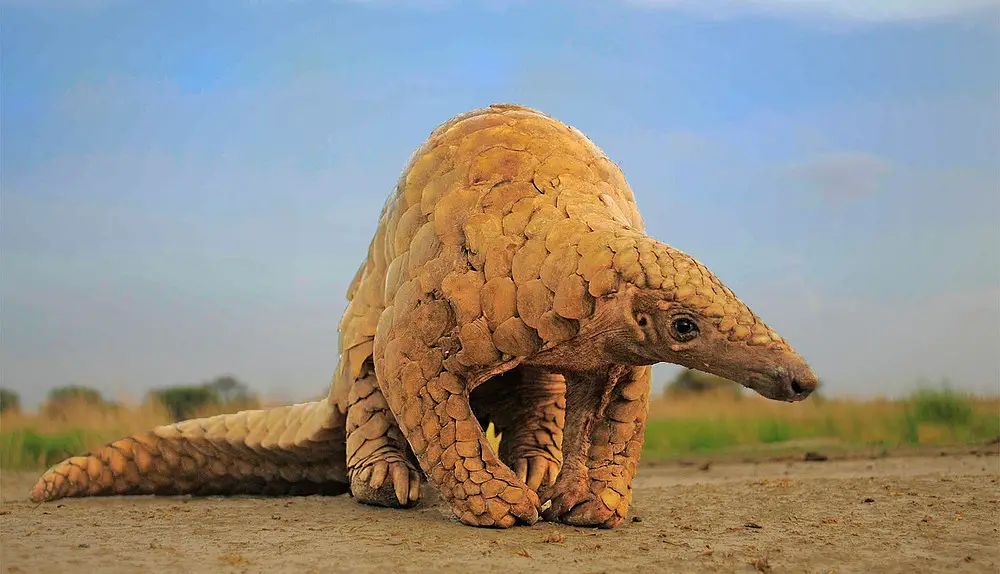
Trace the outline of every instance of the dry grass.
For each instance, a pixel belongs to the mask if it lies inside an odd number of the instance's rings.
[[[982,442],[1000,435],[1000,397],[980,398],[960,395],[944,390],[920,391],[905,400],[811,399],[801,403],[789,404],[770,401],[755,395],[738,395],[731,392],[656,397],[651,401],[644,454],[647,459],[667,459],[695,452],[711,452],[821,441],[845,446],[951,444]],[[44,468],[64,458],[90,450],[119,438],[172,422],[165,408],[155,403],[96,406],[70,402],[51,412],[0,414],[0,468]],[[195,416],[208,416],[242,409],[241,405],[225,405],[202,410]]]
[[[754,394],[737,394],[727,390],[697,395],[667,396],[651,401],[644,455],[653,458],[667,458],[681,454],[813,441],[850,447],[861,446],[939,445],[973,443],[992,439],[1000,435],[1000,397],[975,397],[943,389],[920,389],[903,400],[886,398],[863,400],[847,398],[831,399],[817,397],[798,403],[784,403],[768,400]]]
[[[161,404],[154,401],[135,403],[122,402],[97,406],[89,405],[82,401],[62,403],[55,413],[39,412],[23,412],[0,415],[0,429],[5,432],[16,429],[30,429],[43,434],[59,434],[82,429],[134,433],[156,426],[173,422],[167,409]],[[195,418],[205,417],[234,412],[250,407],[241,404],[231,403],[210,405],[196,411]],[[268,408],[277,404],[269,402],[258,408]]]
[[[0,414],[0,468],[45,468],[65,458],[94,449],[114,440],[173,422],[167,409],[158,402],[129,403],[124,401],[111,404],[93,405],[81,400],[60,402],[58,408],[44,407],[37,412],[17,412]],[[195,417],[204,417],[241,410],[248,407],[238,404],[208,406],[198,411]]]
[[[161,404],[151,403],[131,405],[125,404],[96,406],[87,404],[82,401],[74,401],[61,404],[58,413],[34,412],[6,413],[0,416],[0,423],[4,432],[19,429],[30,429],[43,434],[62,434],[83,429],[133,432],[170,422],[169,414]]]

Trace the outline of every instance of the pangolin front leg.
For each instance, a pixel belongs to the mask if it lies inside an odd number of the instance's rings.
[[[565,423],[566,393],[565,379],[562,375],[524,366],[494,378],[476,389],[472,394],[472,406],[484,429],[491,421],[500,437],[499,458],[514,471],[518,478],[536,492],[543,485],[552,486],[556,481],[563,459],[563,428]]]
[[[471,408],[466,376],[461,369],[449,370],[442,361],[442,347],[448,347],[447,336],[436,342],[428,334],[443,335],[449,328],[447,318],[450,314],[446,302],[430,300],[394,319],[390,309],[381,318],[375,348],[375,366],[381,388],[429,482],[435,486],[462,522],[472,525],[508,528],[519,522],[531,524],[538,520],[538,497],[494,452]],[[391,335],[390,322],[396,329],[395,337]]]
[[[616,367],[608,373],[577,374],[567,378],[567,409],[564,448],[565,455],[562,472],[552,488],[543,490],[543,499],[551,498],[552,504],[542,513],[545,520],[556,520],[573,525],[612,528],[618,525],[627,515],[632,495],[631,483],[635,475],[644,439],[650,383],[650,367]]]
[[[415,460],[379,387],[372,362],[368,361],[363,365],[361,374],[351,387],[348,399],[346,430],[347,465],[352,495],[360,502],[379,506],[407,508],[414,505],[419,499],[421,479]]]

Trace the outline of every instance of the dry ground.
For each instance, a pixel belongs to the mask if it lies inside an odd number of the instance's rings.
[[[348,497],[265,499],[116,498],[67,500],[35,506],[24,499],[38,473],[4,473],[0,525],[2,572],[356,572],[713,572],[935,572],[940,571],[999,572],[1000,564],[1000,460],[994,447],[988,452],[811,462],[716,463],[706,470],[699,465],[644,464],[637,479],[632,519],[618,530],[602,531],[543,523],[504,531],[470,528],[457,523],[427,488],[423,506],[405,512],[358,505]]]

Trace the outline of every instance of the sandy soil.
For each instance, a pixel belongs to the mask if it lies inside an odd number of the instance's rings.
[[[268,499],[242,498],[126,498],[74,499],[39,505],[28,504],[24,496],[37,474],[9,473],[2,476],[0,523],[2,572],[206,572],[548,572],[658,572],[662,571],[783,572],[1000,572],[1000,459],[994,449],[987,453],[811,462],[716,463],[706,470],[699,465],[647,464],[640,468],[631,520],[617,530],[593,530],[545,523],[503,531],[467,527],[454,520],[435,494],[425,488],[423,506],[403,511],[360,506],[347,496]]]

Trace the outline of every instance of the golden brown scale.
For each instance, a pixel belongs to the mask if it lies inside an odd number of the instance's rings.
[[[514,105],[497,105],[459,115],[437,128],[413,155],[383,209],[366,258],[348,290],[349,304],[340,323],[340,358],[328,400],[306,405],[311,426],[269,449],[254,448],[248,426],[198,423],[203,440],[225,447],[187,463],[170,454],[189,439],[168,432],[157,447],[164,462],[124,468],[120,463],[110,475],[95,463],[116,457],[110,450],[61,463],[41,479],[32,499],[50,499],[62,495],[122,492],[175,475],[174,491],[201,492],[223,480],[231,492],[265,459],[280,469],[306,464],[340,470],[328,473],[364,503],[408,507],[418,501],[421,475],[435,486],[465,524],[501,527],[537,521],[543,500],[550,501],[543,518],[612,528],[626,517],[645,430],[651,364],[665,361],[720,374],[776,400],[801,401],[816,385],[816,377],[802,359],[705,267],[687,255],[647,236],[633,194],[617,166],[580,132],[534,110]],[[253,415],[269,437],[294,414]],[[482,427],[491,420],[503,434],[498,454],[489,446]]]
[[[115,441],[95,451],[63,461],[46,472],[30,492],[29,498],[35,502],[75,496],[142,494],[304,494],[339,494],[347,491],[347,475],[344,460],[344,419],[325,400],[266,410],[256,410],[184,421],[176,424],[157,427],[147,432]]]

